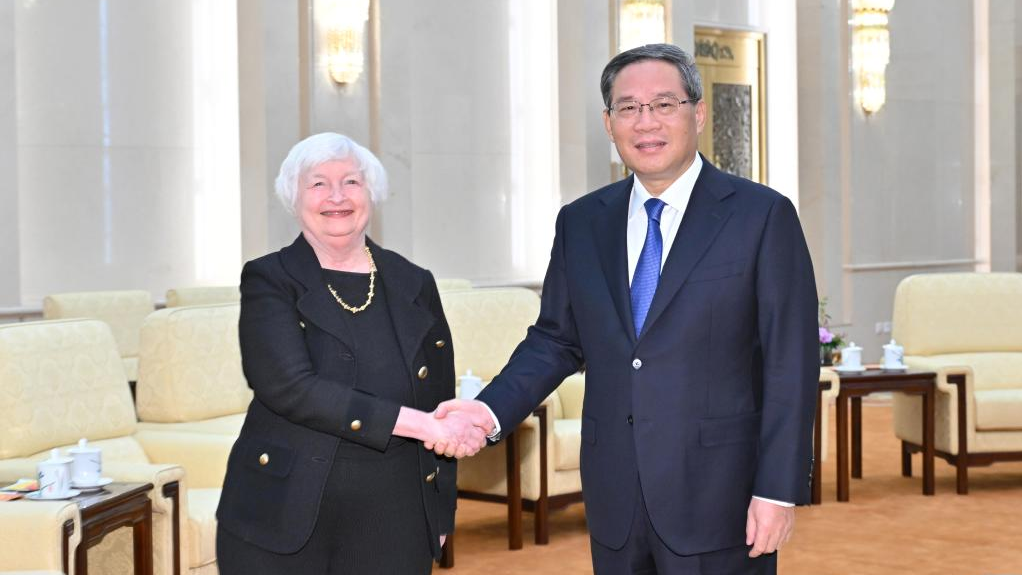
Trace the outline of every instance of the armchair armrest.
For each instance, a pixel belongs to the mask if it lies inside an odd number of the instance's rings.
[[[38,502],[14,501],[0,504],[0,529],[4,534],[0,539],[0,570],[51,570],[73,574],[73,563],[69,556],[78,545],[82,538],[81,517],[77,504],[67,501]]]
[[[236,438],[232,436],[183,432],[139,431],[135,436],[152,462],[180,464],[187,473],[189,488],[221,488],[226,472],[227,460]]]
[[[557,390],[561,401],[563,414],[563,419],[581,419],[582,415],[583,404],[585,385],[585,375],[582,373],[575,373],[566,378],[562,383]]]

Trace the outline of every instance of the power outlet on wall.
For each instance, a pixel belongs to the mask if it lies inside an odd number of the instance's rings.
[[[875,334],[891,334],[891,321],[882,321],[875,323]]]

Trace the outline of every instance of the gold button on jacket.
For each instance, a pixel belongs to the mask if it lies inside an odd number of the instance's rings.
[[[437,471],[435,471],[430,473],[430,474],[426,476],[425,481],[428,483],[432,482],[435,478],[437,474]]]
[[[443,340],[437,340],[435,343],[435,347],[439,349],[439,348],[443,348],[446,344],[447,343]]]
[[[352,431],[357,431],[361,429],[362,425],[361,420],[356,419],[351,422],[350,427]]]
[[[264,466],[268,464],[270,460],[269,455],[266,453],[262,453],[259,457],[258,461],[261,466]]]
[[[422,366],[418,371],[418,378],[421,380],[425,380],[428,375],[429,370],[426,366]]]

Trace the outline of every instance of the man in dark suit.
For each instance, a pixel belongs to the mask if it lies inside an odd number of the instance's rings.
[[[581,471],[595,573],[775,573],[776,551],[790,536],[794,520],[793,504],[809,502],[812,428],[818,375],[817,302],[812,265],[794,207],[787,198],[766,187],[719,171],[695,151],[706,117],[700,78],[692,58],[674,45],[648,45],[622,53],[609,62],[601,78],[606,131],[634,176],[590,193],[560,210],[539,318],[499,376],[472,402],[456,400],[442,404],[436,415],[464,409],[493,437],[516,426],[568,375],[586,365],[586,387],[582,423]]]

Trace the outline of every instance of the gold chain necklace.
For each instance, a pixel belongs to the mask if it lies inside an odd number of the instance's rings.
[[[327,286],[332,295],[344,310],[348,311],[355,314],[365,310],[371,303],[375,294],[375,278],[376,268],[374,259],[368,246],[363,246],[369,262],[370,272],[369,289],[366,302],[362,306],[356,307],[348,305],[328,282]]]

